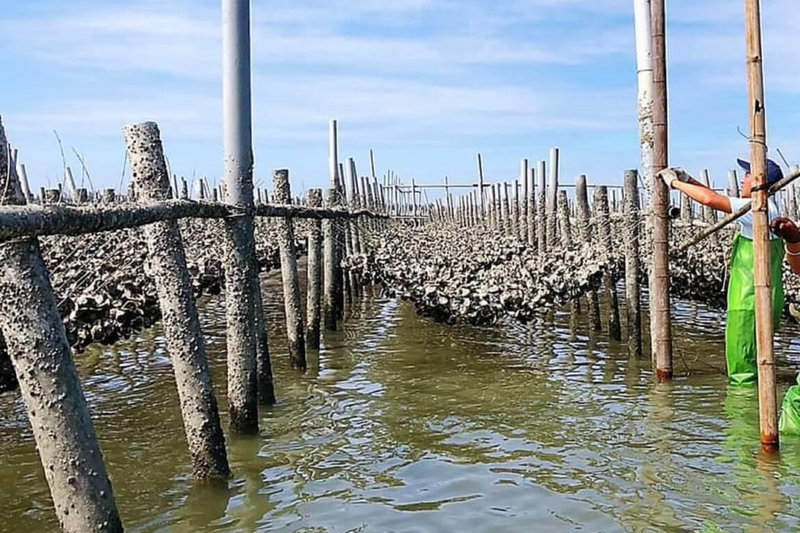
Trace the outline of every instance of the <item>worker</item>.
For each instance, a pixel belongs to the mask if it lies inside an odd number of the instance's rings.
[[[738,220],[740,229],[733,242],[727,297],[727,317],[726,321],[725,350],[728,377],[731,383],[737,385],[750,385],[757,382],[753,232],[753,215],[749,212]],[[739,159],[738,164],[746,172],[742,184],[742,198],[732,197],[720,194],[694,179],[680,168],[668,168],[658,174],[668,186],[685,194],[701,204],[725,213],[737,211],[748,203],[753,186],[749,162]],[[770,270],[772,277],[772,295],[774,324],[777,329],[785,301],[783,290],[781,268],[784,255],[783,243],[777,235],[771,234]],[[771,160],[767,161],[767,187],[784,178],[780,166]],[[768,201],[768,220],[776,220],[780,214],[777,205],[771,197]]]
[[[794,274],[800,274],[800,230],[794,222],[787,218],[780,217],[773,220],[771,224],[772,233],[784,239],[787,259]],[[797,376],[798,384],[789,388],[782,403],[779,424],[779,429],[782,434],[800,435],[800,375]]]

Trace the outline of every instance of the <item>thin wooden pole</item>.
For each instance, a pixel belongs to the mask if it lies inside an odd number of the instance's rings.
[[[595,215],[597,222],[597,231],[605,253],[606,257],[610,258],[613,252],[612,248],[611,225],[609,209],[608,191],[606,186],[599,186],[594,189],[594,205]],[[620,317],[616,287],[616,278],[613,272],[607,272],[604,277],[606,292],[609,308],[609,335],[612,340],[621,341],[621,330]]]
[[[670,381],[673,375],[672,348],[669,259],[669,241],[670,223],[667,212],[669,205],[669,190],[662,180],[657,178],[656,174],[668,166],[667,74],[665,0],[652,0],[653,71],[653,115],[654,137],[653,168],[653,192],[651,204],[654,215],[653,226],[653,250],[652,271],[650,275],[651,331],[653,355],[656,371],[656,377],[659,382]]]
[[[775,450],[779,445],[778,416],[773,339],[774,328],[772,302],[772,285],[770,269],[770,241],[768,213],[768,193],[765,187],[767,180],[767,145],[764,82],[763,78],[760,0],[745,0],[748,90],[748,115],[750,119],[751,169],[752,178],[756,186],[752,196],[756,333],[758,365],[759,410],[762,447]]]
[[[536,236],[537,227],[536,226],[536,200],[535,177],[535,169],[531,167],[526,178],[526,187],[527,203],[526,207],[527,213],[527,240],[528,246],[534,250],[537,243]]]

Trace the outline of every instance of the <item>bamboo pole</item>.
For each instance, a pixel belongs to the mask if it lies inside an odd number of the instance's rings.
[[[779,443],[778,416],[773,339],[774,326],[773,321],[770,263],[770,241],[768,213],[768,192],[763,188],[767,179],[767,146],[764,84],[763,75],[760,0],[745,0],[748,90],[748,115],[750,119],[751,173],[755,186],[760,188],[752,192],[755,303],[760,427],[762,447],[777,449]]]
[[[561,247],[566,249],[572,247],[572,236],[570,224],[570,216],[567,193],[567,192],[563,190],[559,191],[558,200],[559,223],[560,229],[560,241]]]
[[[336,331],[338,314],[337,307],[336,282],[337,284],[336,269],[336,227],[333,221],[325,221],[322,226],[323,230],[323,316],[324,326],[327,331]],[[336,207],[338,204],[338,190],[332,186],[328,190],[326,201],[327,207]]]
[[[205,350],[205,345],[180,231],[176,220],[148,225],[142,228],[149,251],[149,271],[157,290],[162,314],[162,321],[174,372],[188,447],[192,461],[194,477],[198,479],[227,478],[230,474],[222,428]],[[166,199],[169,194],[169,181],[158,126],[152,122],[125,126],[125,138],[133,181],[140,201]]]
[[[654,138],[653,165],[653,193],[651,201],[651,209],[654,214],[653,227],[653,250],[652,271],[650,275],[651,331],[653,358],[655,365],[656,377],[659,382],[670,381],[673,375],[671,318],[669,264],[669,220],[667,212],[669,205],[669,189],[656,175],[668,165],[667,73],[665,0],[652,0],[653,73],[653,116]]]

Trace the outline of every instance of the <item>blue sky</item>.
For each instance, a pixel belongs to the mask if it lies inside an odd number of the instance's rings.
[[[563,181],[585,172],[593,183],[620,183],[624,170],[639,163],[632,0],[257,0],[253,0],[254,145],[257,181],[269,184],[272,168],[288,167],[295,191],[327,183],[327,124],[330,117],[340,120],[341,157],[355,157],[362,175],[368,172],[368,149],[375,148],[379,175],[389,168],[405,178],[415,177],[419,182],[472,181],[476,173],[476,152],[484,153],[488,178],[495,181],[517,177],[520,158],[546,159],[550,146],[561,147]],[[192,0],[97,0],[4,2],[0,26],[0,92],[4,97],[0,110],[10,141],[19,148],[34,186],[57,183],[63,168],[53,129],[62,137],[68,164],[79,177],[81,166],[72,149],[82,154],[96,187],[119,185],[124,162],[123,124],[148,120],[159,122],[172,171],[188,177],[206,175],[212,183],[222,174],[220,1]],[[747,129],[743,2],[731,0],[669,0],[671,161],[695,172],[707,167],[720,185],[736,157],[748,154],[748,145],[735,128]],[[796,36],[800,15],[795,0],[763,1],[766,77],[770,146],[780,147],[792,163],[800,163],[800,40]]]

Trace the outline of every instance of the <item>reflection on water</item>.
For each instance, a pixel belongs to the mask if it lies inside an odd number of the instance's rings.
[[[510,321],[495,328],[449,327],[418,318],[410,305],[371,294],[350,308],[344,330],[327,336],[325,350],[312,356],[305,376],[290,371],[282,334],[282,300],[274,283],[267,283],[266,294],[280,404],[261,411],[261,434],[256,438],[229,438],[230,461],[235,477],[225,487],[192,484],[169,359],[158,327],[112,349],[96,347],[78,358],[80,370],[125,524],[132,531],[547,531],[580,530],[597,531],[791,531],[800,526],[800,441],[786,440],[780,457],[759,454],[757,396],[753,390],[728,388],[722,369],[723,320],[718,313],[690,303],[676,306],[676,370],[680,376],[673,385],[654,386],[648,361],[627,359],[624,345],[608,342],[606,335],[590,335],[586,317],[558,311],[527,327]],[[49,496],[19,400],[13,394],[0,397],[0,506],[2,531],[48,531],[55,527]],[[202,315],[220,405],[224,407],[224,303],[220,298],[202,301]],[[785,329],[779,341],[785,374],[791,377],[797,329]]]

